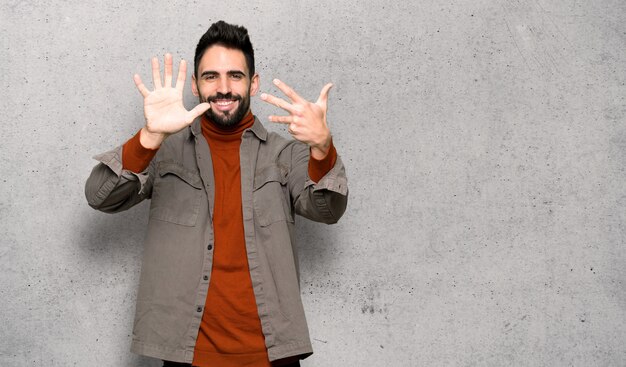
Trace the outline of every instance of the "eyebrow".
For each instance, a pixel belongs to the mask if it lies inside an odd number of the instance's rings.
[[[244,72],[239,70],[229,70],[228,72],[227,70],[227,75],[231,76],[234,75],[240,75],[245,77],[246,76]],[[216,71],[212,70],[208,70],[201,73],[201,77],[203,77],[207,75],[218,75],[220,74]]]

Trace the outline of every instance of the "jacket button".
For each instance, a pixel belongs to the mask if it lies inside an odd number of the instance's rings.
[[[207,248],[209,249],[207,250],[212,250],[213,247],[210,243]]]
[[[198,306],[197,308],[197,312],[202,312],[202,307]]]
[[[208,275],[204,275],[203,279],[205,280],[205,281],[209,279]]]

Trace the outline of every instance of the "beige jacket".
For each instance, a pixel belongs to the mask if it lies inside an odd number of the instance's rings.
[[[145,199],[151,199],[150,211],[136,309],[131,350],[136,353],[166,360],[191,363],[201,320],[205,303],[212,268],[213,244],[212,216],[214,192],[212,163],[208,145],[201,132],[200,120],[196,119],[191,126],[166,139],[147,169],[139,175],[122,169],[122,146],[93,158],[101,162],[94,168],[85,186],[86,199],[93,208],[109,213],[126,210]],[[348,190],[344,167],[339,156],[334,166],[317,184],[307,177],[309,146],[266,131],[256,117],[253,126],[243,133],[240,154],[244,230],[247,254],[254,293],[270,361],[297,355],[310,355],[312,350],[299,289],[298,261],[295,246],[294,213],[318,222],[335,223],[346,210]]]

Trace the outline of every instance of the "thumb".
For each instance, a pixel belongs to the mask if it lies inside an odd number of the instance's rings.
[[[326,106],[328,98],[328,95],[330,90],[333,86],[333,84],[331,83],[327,83],[322,89],[322,90],[316,103],[318,104],[322,103],[325,107]]]
[[[190,111],[189,112],[192,117],[192,120],[196,118],[204,113],[210,109],[210,104],[205,102],[206,103],[201,103],[199,104]]]

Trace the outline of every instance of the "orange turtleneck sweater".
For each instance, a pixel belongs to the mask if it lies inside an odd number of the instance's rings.
[[[254,116],[249,112],[240,123],[230,130],[220,128],[203,116],[202,121],[202,134],[209,144],[214,171],[215,189],[213,224],[215,239],[213,264],[206,304],[211,306],[205,308],[195,348],[193,366],[256,367],[270,367],[252,286],[249,270],[245,245],[241,196],[241,185],[239,149],[243,132],[254,124]],[[122,157],[124,168],[136,172],[144,171],[157,151],[144,148],[139,141],[139,132],[124,145]],[[329,154],[322,160],[310,158],[308,167],[309,175],[313,181],[318,181],[334,166],[337,154],[332,142]]]

